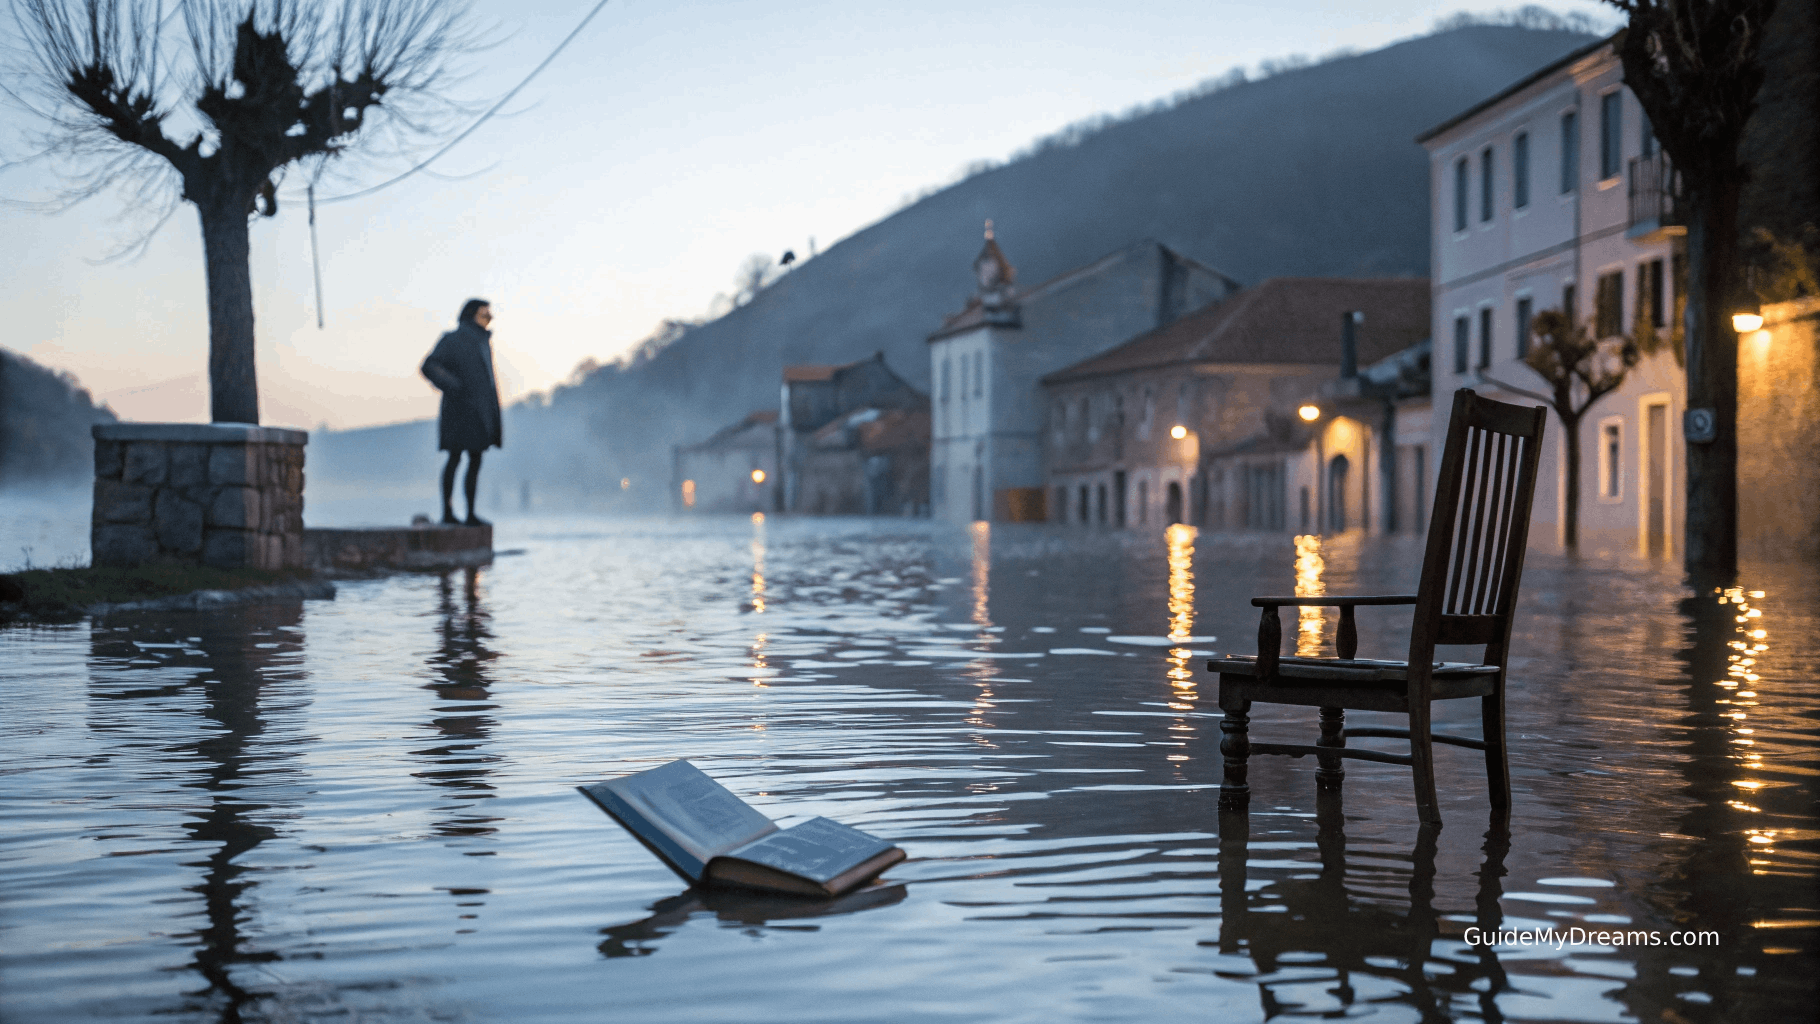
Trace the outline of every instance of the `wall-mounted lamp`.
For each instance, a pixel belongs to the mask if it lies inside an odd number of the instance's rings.
[[[751,472],[750,476],[753,483],[758,484],[763,484],[767,478],[766,472],[762,469],[755,468]]]
[[[1181,440],[1185,438],[1188,432],[1186,427],[1182,425],[1176,425],[1171,428],[1170,432],[1170,436],[1177,440]]]
[[[1742,311],[1732,314],[1732,325],[1737,333],[1748,333],[1757,331],[1762,328],[1764,320],[1759,310],[1753,306]]]
[[[1298,413],[1301,419],[1307,422],[1312,422],[1316,420],[1320,417],[1321,413],[1320,409],[1316,406],[1312,404],[1307,404],[1300,407]]]

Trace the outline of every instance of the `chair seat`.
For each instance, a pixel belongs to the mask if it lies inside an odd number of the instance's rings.
[[[1408,664],[1402,661],[1361,659],[1314,658],[1288,656],[1279,658],[1277,674],[1280,681],[1302,680],[1359,684],[1407,682]],[[1495,676],[1499,670],[1497,666],[1446,662],[1435,662],[1431,676],[1436,680],[1453,680],[1476,676]],[[1257,658],[1250,655],[1227,655],[1208,661],[1208,670],[1224,675],[1254,676]]]

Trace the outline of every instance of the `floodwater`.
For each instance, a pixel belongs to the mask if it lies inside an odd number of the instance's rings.
[[[501,524],[499,547],[524,549],[481,571],[345,582],[336,601],[0,629],[0,1017],[8,1021],[1235,1021],[1370,1016],[1379,1021],[1809,1021],[1819,980],[1816,803],[1820,605],[1813,566],[1751,566],[1731,594],[1689,594],[1665,562],[1532,553],[1516,629],[1510,710],[1515,806],[1506,830],[1487,811],[1480,754],[1441,747],[1442,832],[1419,833],[1406,769],[1350,760],[1342,798],[1318,800],[1310,759],[1253,758],[1250,814],[1219,813],[1219,713],[1202,652],[1253,649],[1256,592],[1407,590],[1421,553],[1412,541],[1198,537],[1188,528],[1113,533],[905,522],[700,519],[681,522],[535,519]],[[899,842],[910,856],[877,887],[832,904],[693,892],[571,787],[685,756],[776,819],[827,815]],[[1361,655],[1400,657],[1405,609],[1361,610]],[[1253,738],[1310,742],[1313,711],[1257,706]],[[1474,944],[1475,930],[1553,929],[1565,942]],[[1477,701],[1442,707],[1438,728],[1472,732]],[[1310,611],[1295,643],[1316,648],[1334,624]]]

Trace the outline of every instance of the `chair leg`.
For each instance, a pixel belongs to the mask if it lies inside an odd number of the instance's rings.
[[[1495,693],[1482,697],[1482,734],[1484,739],[1488,786],[1491,807],[1506,810],[1512,804],[1506,735],[1503,683],[1500,679]]]
[[[1221,808],[1240,809],[1248,805],[1249,789],[1247,778],[1249,749],[1248,728],[1250,701],[1236,699],[1231,701],[1221,700],[1224,716],[1221,725],[1222,738],[1220,745],[1224,768],[1220,802]]]
[[[1439,829],[1441,822],[1434,776],[1433,747],[1430,709],[1425,701],[1411,707],[1409,718],[1410,745],[1416,801],[1421,824]]]
[[[1316,746],[1338,748],[1345,748],[1344,721],[1345,709],[1338,707],[1321,707],[1320,712],[1320,735]],[[1330,755],[1318,755],[1319,766],[1315,774],[1318,788],[1324,790],[1339,790],[1345,776],[1342,757]]]

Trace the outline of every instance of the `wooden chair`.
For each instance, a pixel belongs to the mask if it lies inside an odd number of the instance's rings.
[[[1248,802],[1247,761],[1250,754],[1317,755],[1317,785],[1337,789],[1343,780],[1342,757],[1412,766],[1419,814],[1424,825],[1440,826],[1434,779],[1433,743],[1446,743],[1485,751],[1491,805],[1507,809],[1511,798],[1504,724],[1505,672],[1514,606],[1522,569],[1546,410],[1497,403],[1464,389],[1455,392],[1417,594],[1408,596],[1339,596],[1257,597],[1251,603],[1263,609],[1256,656],[1226,656],[1209,661],[1208,670],[1219,673],[1219,704],[1222,709],[1223,807],[1242,807]],[[1415,605],[1407,661],[1357,660],[1357,606]],[[1338,607],[1337,658],[1281,657],[1280,606]],[[1249,742],[1249,710],[1254,701],[1319,707],[1320,731],[1316,745]],[[1431,701],[1480,697],[1483,739],[1431,734]],[[1406,713],[1409,729],[1344,728],[1344,711],[1348,709]],[[1432,659],[1436,645],[1486,645],[1481,663],[1437,663]],[[1355,737],[1404,737],[1410,740],[1409,754],[1346,748],[1347,735]]]

